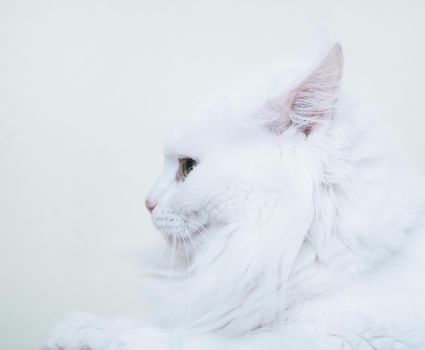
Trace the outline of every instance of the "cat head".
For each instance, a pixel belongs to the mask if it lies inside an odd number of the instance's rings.
[[[195,241],[209,242],[222,227],[236,227],[260,220],[278,210],[282,213],[299,210],[298,201],[313,201],[313,183],[321,174],[318,145],[328,129],[337,101],[342,72],[342,50],[337,43],[310,65],[298,65],[276,74],[270,79],[247,92],[226,94],[200,107],[171,133],[165,148],[165,160],[162,173],[147,198],[146,205],[151,213],[154,224],[170,242],[184,243],[189,251]],[[306,220],[311,220],[311,211],[296,215],[306,215]]]

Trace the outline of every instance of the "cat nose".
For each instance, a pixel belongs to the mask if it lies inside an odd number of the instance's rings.
[[[156,203],[154,203],[148,200],[146,200],[145,203],[145,205],[149,212],[152,213],[152,212],[156,206]]]

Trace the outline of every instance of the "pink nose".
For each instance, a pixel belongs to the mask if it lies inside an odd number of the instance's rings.
[[[149,212],[152,213],[152,212],[156,206],[156,204],[148,200],[146,200],[145,203],[145,205]]]

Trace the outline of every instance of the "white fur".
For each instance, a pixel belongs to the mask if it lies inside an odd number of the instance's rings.
[[[425,349],[425,257],[424,202],[422,196],[376,123],[348,97],[341,85],[342,55],[340,47],[336,45],[311,55],[311,62],[300,62],[278,73],[252,89],[224,94],[199,107],[190,119],[180,121],[166,145],[164,170],[147,199],[156,206],[152,213],[153,222],[171,244],[170,262],[158,282],[156,290],[160,299],[148,326],[131,323],[73,318],[54,331],[46,343],[46,349],[83,349],[85,345],[93,350],[142,349],[333,349]],[[191,157],[199,163],[184,181],[177,181],[178,158]]]

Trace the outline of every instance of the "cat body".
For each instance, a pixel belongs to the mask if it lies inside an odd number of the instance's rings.
[[[88,315],[72,317],[56,328],[46,342],[46,349],[134,350],[139,349],[288,349],[292,350],[347,349],[425,349],[425,229],[423,196],[373,120],[353,102],[341,87],[342,51],[337,43],[315,53],[309,62],[299,62],[248,91],[227,93],[198,108],[187,121],[182,121],[169,138],[166,146],[163,172],[148,197],[147,203],[153,222],[171,246],[170,262],[156,289],[160,300],[149,322],[109,321]]]

